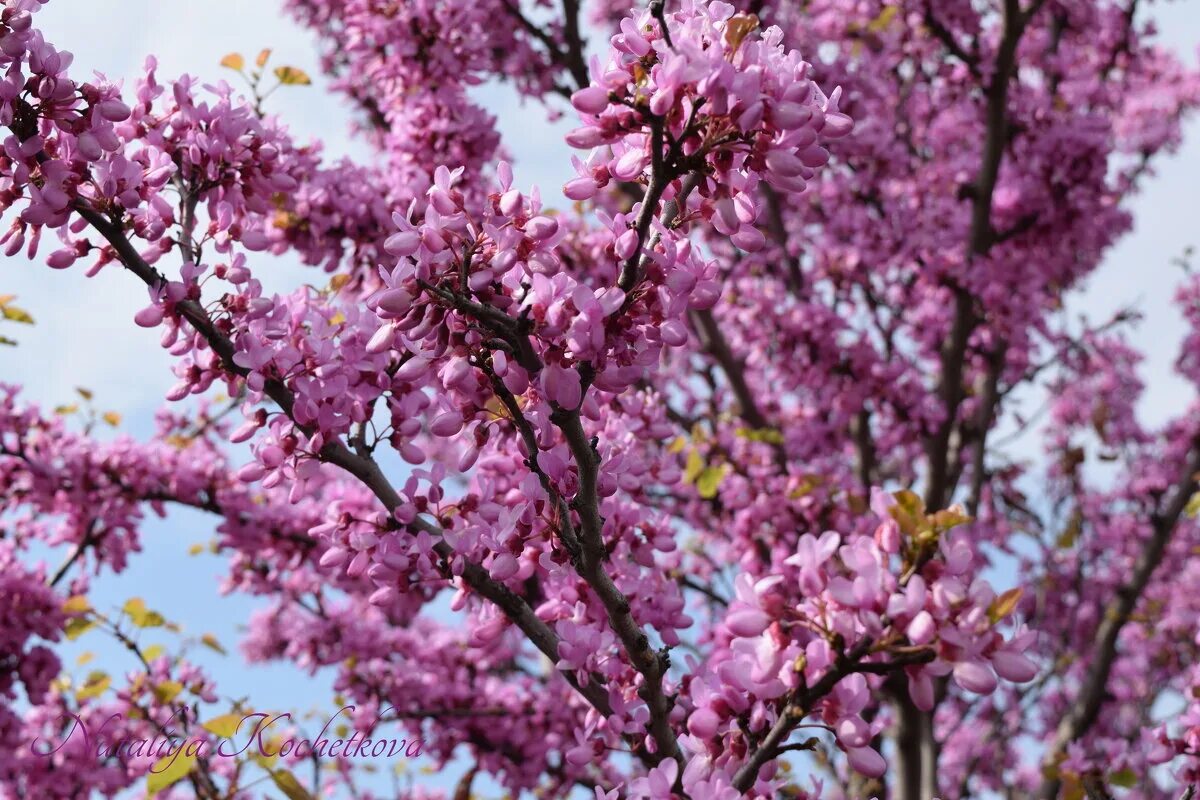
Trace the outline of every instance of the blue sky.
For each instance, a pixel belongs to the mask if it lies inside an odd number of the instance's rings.
[[[297,139],[323,139],[329,154],[367,155],[346,133],[347,108],[324,89],[309,35],[281,15],[274,0],[209,0],[183,3],[153,0],[53,0],[38,15],[38,24],[53,43],[76,54],[75,76],[97,71],[132,84],[147,53],[157,54],[162,78],[188,72],[209,79],[239,79],[217,63],[227,52],[255,53],[264,46],[275,49],[272,63],[298,66],[314,77],[316,86],[285,88],[272,97],[268,107],[287,121]],[[152,415],[172,379],[169,356],[158,346],[158,334],[132,325],[132,315],[147,302],[139,283],[113,266],[89,280],[79,268],[58,273],[16,257],[5,261],[0,294],[16,294],[38,324],[2,331],[21,340],[18,348],[0,348],[0,379],[25,385],[25,397],[48,407],[73,400],[76,385],[93,390],[98,408],[123,414],[123,430],[142,436],[149,434]],[[1160,420],[1180,409],[1191,393],[1170,372],[1183,324],[1169,302],[1179,272],[1169,262],[1188,245],[1198,244],[1196,180],[1200,173],[1200,123],[1188,127],[1189,141],[1178,155],[1160,163],[1159,173],[1133,203],[1137,229],[1114,249],[1102,268],[1067,307],[1097,319],[1135,298],[1148,316],[1134,337],[1148,355],[1143,375],[1152,387],[1140,409],[1147,420]],[[224,562],[209,556],[188,556],[188,546],[211,538],[212,522],[199,513],[173,512],[167,520],[146,525],[143,537],[145,551],[122,576],[105,576],[97,582],[97,607],[118,606],[129,596],[140,595],[195,636],[210,631],[231,647],[255,601],[240,597],[222,597],[215,591]],[[499,119],[520,186],[536,183],[551,197],[570,174],[569,151],[560,140],[569,123],[549,124],[540,107],[523,107],[509,89],[488,85],[475,93]],[[246,667],[236,655],[225,658],[199,647],[195,658],[210,669],[225,696],[249,695],[262,707],[305,709],[330,696],[325,679],[308,680],[290,666]],[[1192,58],[1200,35],[1200,4],[1179,2],[1152,4],[1166,41]],[[83,671],[101,665],[117,673],[133,666],[128,656],[93,632],[68,648],[69,658],[83,650],[95,650],[98,658]],[[271,288],[285,289],[311,277],[311,271],[286,258],[256,264],[256,274]]]

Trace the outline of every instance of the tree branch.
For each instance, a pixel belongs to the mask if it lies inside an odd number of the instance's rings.
[[[1151,515],[1151,534],[1145,542],[1127,582],[1119,587],[1104,611],[1101,622],[1096,632],[1088,670],[1078,693],[1062,718],[1044,762],[1048,766],[1053,766],[1069,745],[1087,733],[1098,717],[1105,699],[1107,683],[1118,656],[1118,638],[1164,555],[1172,534],[1191,497],[1197,490],[1197,474],[1200,470],[1200,435],[1194,439],[1182,473],[1166,506]],[[1036,795],[1043,800],[1052,800],[1057,796],[1061,781],[1056,777],[1047,777]]]

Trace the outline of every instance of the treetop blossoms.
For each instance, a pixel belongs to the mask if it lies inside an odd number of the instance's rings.
[[[375,150],[367,163],[326,159],[319,145],[299,145],[268,108],[269,54],[260,55],[247,93],[221,80],[161,77],[152,55],[129,92],[100,76],[81,82],[71,55],[46,41],[30,0],[7,0],[0,15],[0,208],[5,252],[60,269],[124,269],[142,302],[131,323],[159,331],[176,376],[148,441],[97,432],[121,421],[83,401],[47,413],[0,386],[0,610],[0,796],[67,798],[142,790],[206,798],[257,796],[256,780],[291,797],[372,796],[351,757],[186,757],[173,767],[147,757],[30,750],[67,724],[117,718],[125,739],[146,739],[190,710],[179,736],[211,743],[251,709],[189,660],[187,638],[151,651],[136,631],[175,626],[137,596],[113,614],[88,600],[94,575],[123,572],[142,547],[144,520],[179,505],[211,515],[227,572],[220,588],[261,598],[239,650],[248,661],[286,661],[329,678],[355,735],[412,739],[462,798],[483,774],[512,794],[603,799],[868,798],[1174,798],[1197,779],[1196,600],[1177,583],[1200,577],[1196,521],[1200,423],[1194,398],[1161,425],[1139,417],[1138,354],[1124,338],[1133,311],[1100,322],[1063,319],[1063,296],[1093,271],[1132,221],[1127,203],[1200,100],[1200,74],[1157,45],[1136,4],[1119,2],[933,3],[884,1],[575,3],[286,0],[285,7],[319,37],[321,66],[358,115],[354,127]],[[579,116],[566,140],[575,176],[554,191],[523,184],[482,101],[498,79],[553,115]],[[130,659],[73,677],[53,648],[80,637],[113,636]],[[1198,281],[1188,272],[1176,297],[1189,330],[1176,366],[1194,384]],[[319,268],[320,279],[273,293],[262,272],[283,253]],[[1041,438],[1042,464],[1009,447],[1012,437]],[[392,794],[417,800],[443,795],[402,781]],[[1047,395],[1044,431],[1022,397]],[[298,720],[279,735],[312,736]]]

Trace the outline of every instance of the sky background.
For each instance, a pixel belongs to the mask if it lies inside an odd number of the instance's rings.
[[[297,66],[314,77],[314,87],[285,87],[271,97],[268,108],[285,120],[298,140],[321,139],[329,155],[367,156],[365,148],[347,136],[348,109],[325,89],[310,35],[281,14],[275,0],[206,0],[202,2],[164,2],[160,0],[52,0],[36,17],[50,42],[75,53],[75,77],[98,71],[131,87],[148,53],[157,55],[161,80],[186,72],[208,79],[241,80],[217,64],[227,52],[241,52],[250,58],[263,47],[273,48],[272,64]],[[92,390],[98,409],[118,411],[124,418],[121,429],[138,437],[150,434],[153,413],[173,380],[169,356],[158,346],[158,333],[132,325],[132,315],[147,303],[139,282],[113,266],[88,280],[81,268],[57,272],[19,258],[1,259],[0,294],[17,294],[16,302],[37,320],[34,327],[6,325],[0,332],[21,341],[18,348],[0,348],[0,380],[24,385],[24,397],[48,407],[75,401],[75,386]],[[1147,357],[1141,375],[1151,387],[1139,408],[1146,422],[1161,420],[1182,409],[1189,398],[1187,387],[1170,372],[1184,326],[1170,299],[1180,273],[1170,262],[1188,246],[1200,244],[1196,202],[1200,165],[1200,123],[1194,119],[1187,127],[1187,142],[1178,154],[1158,162],[1158,172],[1132,204],[1137,226],[1110,254],[1103,266],[1067,304],[1072,313],[1099,319],[1134,300],[1147,317],[1132,338]],[[223,559],[187,555],[188,546],[212,537],[212,522],[199,513],[173,512],[167,520],[148,523],[143,533],[145,551],[122,576],[105,576],[96,583],[97,608],[116,607],[135,594],[186,627],[186,637],[212,632],[232,650],[241,624],[257,603],[244,597],[221,597],[215,588],[224,569]],[[495,115],[513,161],[517,185],[538,184],[550,198],[570,175],[569,150],[560,140],[569,122],[548,123],[541,107],[524,105],[504,86],[487,85],[474,92]],[[200,647],[193,654],[213,675],[224,696],[250,695],[261,708],[308,708],[318,703],[332,712],[327,678],[306,679],[291,665],[248,667],[235,654],[225,659]],[[1193,61],[1200,39],[1200,1],[1147,4],[1167,43]],[[133,666],[128,656],[93,632],[67,648],[67,660],[85,649],[97,652],[97,660],[77,672],[102,666],[118,674]],[[286,258],[255,264],[256,274],[271,289],[284,289],[313,278],[312,270]],[[144,641],[171,643],[171,637],[148,637]],[[435,778],[419,776],[418,781],[433,786]]]

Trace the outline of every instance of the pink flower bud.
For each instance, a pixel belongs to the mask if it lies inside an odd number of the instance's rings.
[[[430,427],[430,431],[433,435],[443,437],[453,436],[461,430],[463,423],[462,415],[456,411],[449,411],[440,414],[432,420]]]
[[[1023,655],[1018,653],[1007,652],[1002,650],[992,655],[991,660],[992,665],[998,675],[1003,679],[1017,683],[1024,683],[1032,680],[1038,673],[1038,668],[1032,661]]]
[[[869,747],[847,748],[847,754],[849,765],[856,771],[869,777],[881,777],[886,771],[886,762],[877,751]]]
[[[928,611],[922,610],[915,616],[906,629],[906,635],[913,644],[922,645],[932,642],[936,634],[936,623]]]
[[[543,241],[553,236],[557,233],[559,226],[557,220],[547,216],[535,216],[526,223],[525,228],[526,234],[531,238],[537,241]]]
[[[822,135],[829,139],[839,138],[846,135],[851,132],[854,126],[853,120],[848,116],[839,112],[826,113],[825,118],[825,124],[821,131]]]
[[[131,111],[129,107],[119,99],[112,98],[99,103],[96,109],[103,118],[109,121],[116,122],[120,122],[129,118]]]
[[[511,190],[506,192],[500,197],[499,206],[501,213],[507,216],[515,216],[522,208],[524,199],[522,193],[517,190]]]
[[[583,126],[568,133],[565,137],[566,143],[572,147],[580,149],[590,149],[598,146],[604,143],[605,137],[602,131],[597,126]]]
[[[489,573],[492,578],[498,581],[504,581],[516,574],[519,568],[518,560],[512,554],[506,553],[500,553],[494,557],[489,568]]]
[[[788,150],[778,149],[772,149],[765,157],[766,166],[772,172],[785,177],[793,177],[799,175],[804,165],[795,153]]]
[[[571,95],[571,103],[580,113],[595,115],[599,114],[607,108],[609,103],[607,91],[600,86],[590,86],[579,90]]]
[[[598,189],[594,180],[589,177],[580,177],[567,182],[564,186],[563,191],[564,195],[569,199],[576,201],[583,201],[591,198],[597,193]]]
[[[421,244],[420,234],[415,230],[409,230],[396,233],[388,237],[383,247],[389,254],[399,257],[405,257],[414,254]]]
[[[146,307],[142,309],[135,315],[134,320],[137,325],[147,328],[155,327],[161,323],[164,317],[164,313],[161,306],[155,304]]]
[[[934,707],[935,696],[933,680],[925,670],[908,672],[908,684],[909,694],[914,704],[923,711],[931,711]]]
[[[691,734],[701,739],[710,739],[716,734],[720,721],[718,715],[710,708],[704,707],[696,710],[688,717],[687,724],[688,729]]]
[[[642,171],[646,158],[645,153],[640,150],[628,150],[613,162],[610,167],[611,174],[618,179],[628,181],[637,177]]]
[[[320,566],[328,568],[337,567],[345,563],[349,556],[349,552],[343,548],[339,547],[331,547],[322,555],[319,562]]]
[[[398,591],[393,587],[388,586],[377,589],[369,596],[368,601],[371,605],[386,606],[395,602],[398,597]]]
[[[377,304],[379,308],[396,317],[404,316],[410,310],[414,298],[411,293],[403,289],[398,288],[389,290],[380,295]]]
[[[406,382],[413,382],[424,376],[428,368],[430,362],[424,358],[417,357],[409,360],[397,369],[394,375],[395,380]]]
[[[836,726],[836,734],[840,743],[847,748],[857,748],[867,746],[871,739],[870,727],[859,717],[853,716],[840,720]]]
[[[615,241],[614,246],[615,253],[619,259],[625,260],[634,255],[638,247],[638,232],[632,228],[623,232]]]
[[[378,354],[390,350],[395,331],[394,327],[389,324],[385,324],[377,330],[367,343],[365,350],[371,354]]]
[[[252,418],[241,425],[230,435],[229,441],[233,443],[240,443],[249,440],[258,429],[259,427],[257,420]]]
[[[237,478],[241,481],[247,483],[252,483],[261,479],[266,473],[265,469],[259,462],[251,462],[242,467],[237,473]]]
[[[726,619],[726,627],[734,636],[746,638],[757,636],[765,630],[771,620],[766,613],[759,609],[750,607],[744,607],[729,614]]]
[[[669,346],[678,347],[685,345],[688,340],[688,332],[685,325],[679,319],[674,319],[668,321],[661,326],[660,332],[663,342]]]
[[[993,692],[997,685],[997,680],[991,668],[981,661],[964,661],[955,665],[953,669],[953,676],[956,682],[966,690],[985,695]]]

